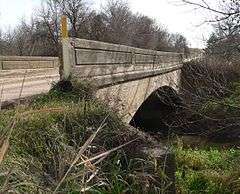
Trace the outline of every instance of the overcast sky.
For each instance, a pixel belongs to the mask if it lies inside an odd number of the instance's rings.
[[[162,24],[169,29],[170,32],[176,32],[181,33],[187,38],[190,43],[191,47],[204,47],[205,41],[211,33],[212,29],[210,25],[199,25],[204,21],[208,15],[206,15],[207,13],[200,12],[199,10],[195,10],[191,7],[176,5],[176,0],[128,0],[130,6],[133,12],[138,12],[154,18],[157,22]],[[34,8],[41,6],[41,0],[0,0],[0,27],[4,30],[17,25],[22,18],[29,19],[33,12]],[[93,5],[96,9],[100,8],[102,4],[104,4],[105,0],[91,0]]]

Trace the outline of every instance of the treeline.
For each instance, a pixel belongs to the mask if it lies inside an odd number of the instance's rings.
[[[240,61],[240,34],[239,32],[235,34],[230,32],[227,32],[221,28],[220,28],[218,24],[215,28],[215,30],[210,37],[207,43],[207,46],[205,50],[206,56],[207,57],[211,59],[213,58],[215,60],[211,62],[219,62],[230,65],[238,65],[239,67]]]
[[[127,2],[116,0],[111,0],[103,7],[99,10],[93,10],[87,1],[79,0],[47,0],[42,3],[41,8],[35,11],[30,22],[23,21],[14,29],[6,33],[0,33],[0,55],[26,55],[59,56],[61,53],[61,37],[60,23],[61,15],[65,14],[68,18],[70,29],[69,33],[71,37],[75,37],[100,41],[127,45],[136,47],[166,51],[171,51],[188,53],[188,44],[186,39],[183,35],[170,33],[167,29],[160,25],[153,19],[141,14],[135,14],[131,11]]]
[[[219,0],[219,6],[209,3],[213,1],[208,0],[204,1],[200,1],[182,0],[184,2],[193,6],[196,8],[205,10],[209,11],[213,15],[212,19],[208,19],[213,26],[214,30],[207,42],[206,48],[205,50],[206,58],[210,59],[212,64],[221,65],[235,66],[239,66],[240,62],[240,4],[240,0]]]

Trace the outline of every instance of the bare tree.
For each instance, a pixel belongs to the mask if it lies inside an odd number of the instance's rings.
[[[132,16],[133,15],[127,3],[123,1],[119,0],[113,0],[108,2],[101,13],[103,20],[106,25],[108,36],[108,41],[113,43],[128,44],[132,34],[131,32]]]
[[[5,46],[5,42],[3,36],[2,30],[0,28],[0,55],[3,55],[4,53]]]
[[[61,34],[60,29],[60,19],[63,14],[67,15],[70,26],[69,35],[72,37],[84,38],[108,42],[128,45],[142,48],[169,51],[175,51],[179,52],[186,47],[184,40],[184,37],[179,36],[179,39],[173,39],[174,35],[170,33],[153,19],[144,15],[135,14],[130,10],[129,6],[125,1],[119,0],[111,0],[99,11],[89,9],[87,2],[89,1],[79,0],[44,0],[41,8],[36,12],[35,12],[30,23],[23,21],[15,28],[2,36],[0,39],[0,52],[5,54],[16,55],[31,55],[54,56],[61,56],[61,43],[60,38]]]
[[[182,0],[184,4],[193,6],[197,8],[206,10],[212,13],[214,17],[205,21],[213,24],[215,30],[208,41],[206,52],[208,55],[212,55],[226,61],[232,61],[230,62],[236,61],[238,55],[240,50],[240,1],[236,0],[219,0],[217,4],[211,4],[209,0],[200,0],[196,1],[190,0]]]
[[[224,0],[220,0],[216,2],[215,2],[214,6],[209,2],[213,2],[209,0],[199,0],[195,1],[191,0],[183,0],[181,1],[185,4],[191,5],[202,9],[208,10],[216,14],[217,14],[216,20],[213,21],[219,21],[224,20],[230,18],[234,18],[237,20],[239,20],[240,8],[240,2],[236,0],[227,0],[229,1]],[[210,19],[209,21],[211,21]]]
[[[60,42],[59,44],[60,36],[60,21],[62,13],[62,8],[60,2],[57,0],[47,0],[42,6],[41,10],[39,11],[38,18],[44,28],[46,28],[49,37],[53,44],[54,44],[55,48],[54,48],[57,55],[60,55]]]
[[[173,41],[174,49],[176,52],[183,53],[187,56],[189,53],[190,52],[188,47],[187,44],[188,46],[187,40],[184,36],[178,33],[177,34],[173,34]]]
[[[108,31],[107,26],[106,24],[104,15],[100,13],[93,11],[88,17],[88,32],[89,36],[87,38],[94,40],[103,41],[108,41]]]
[[[183,3],[187,5],[191,5],[197,8],[206,10],[211,12],[214,16],[214,17],[215,18],[206,20],[205,22],[217,23],[221,25],[217,26],[220,28],[221,26],[222,30],[224,30],[228,31],[229,35],[237,32],[239,33],[240,23],[240,1],[236,0],[219,0],[213,5],[211,4],[209,0],[199,0],[195,1],[189,0],[182,0]]]
[[[86,4],[87,3],[82,0],[59,0],[59,4],[61,7],[63,14],[67,15],[71,25],[71,29],[70,31],[72,36],[75,37],[81,37],[81,32],[85,31],[84,30],[84,27],[86,24],[88,16],[89,9]]]
[[[133,36],[132,37],[132,42],[133,46],[139,47],[142,48],[146,48],[155,49],[158,40],[157,39],[158,26],[157,25],[153,19],[143,15],[137,15],[134,17],[134,21],[132,27]]]

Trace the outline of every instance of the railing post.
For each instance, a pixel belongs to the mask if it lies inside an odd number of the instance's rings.
[[[67,20],[67,16],[65,15],[63,15],[61,19],[61,31],[62,39],[67,39],[68,37],[68,33]]]
[[[63,64],[63,78],[64,80],[68,80],[70,78],[71,72],[71,63],[69,53],[69,49],[72,49],[69,47],[71,47],[68,35],[67,18],[67,16],[63,15],[61,19],[61,28],[62,46]]]

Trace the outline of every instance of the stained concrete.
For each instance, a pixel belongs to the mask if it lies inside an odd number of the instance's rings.
[[[181,53],[167,52],[143,49],[120,45],[107,43],[96,41],[71,38],[63,41],[63,48],[65,52],[63,56],[64,60],[64,79],[70,78],[90,81],[94,85],[98,88],[97,95],[100,99],[105,100],[109,104],[119,111],[125,121],[129,122],[132,118],[140,106],[153,91],[164,85],[170,86],[178,90],[179,81],[183,59]]]
[[[20,56],[0,56],[0,102],[3,103],[16,100],[17,99],[48,92],[50,88],[52,83],[57,81],[60,79],[59,72],[59,59],[55,57],[32,57],[26,56],[28,57]]]

